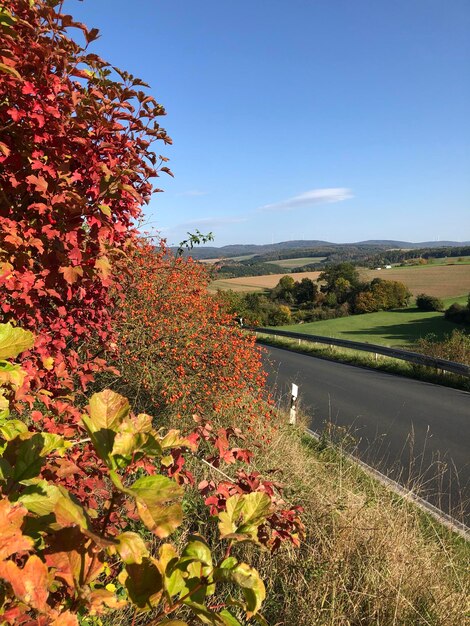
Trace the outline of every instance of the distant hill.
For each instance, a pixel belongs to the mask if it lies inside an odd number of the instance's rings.
[[[470,241],[462,242],[450,241],[410,242],[390,240],[371,240],[352,243],[345,243],[341,244],[318,240],[295,240],[263,245],[249,244],[236,244],[219,247],[209,246],[196,247],[189,253],[194,259],[201,259],[230,258],[247,255],[263,255],[282,252],[289,250],[297,250],[314,249],[320,251],[325,248],[331,249],[358,248],[364,248],[377,250],[438,248],[449,247],[461,247],[470,245]]]

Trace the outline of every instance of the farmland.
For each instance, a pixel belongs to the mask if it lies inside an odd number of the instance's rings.
[[[415,296],[420,293],[424,293],[441,298],[454,298],[470,292],[470,264],[460,263],[456,264],[432,264],[419,266],[401,267],[396,267],[386,270],[378,270],[360,269],[361,280],[370,281],[376,278],[399,281],[405,284]],[[211,285],[211,291],[218,289],[226,290],[231,289],[238,292],[251,292],[272,289],[285,274],[273,274],[250,277],[242,277],[230,279],[216,280]],[[299,272],[288,274],[297,281],[306,278],[317,280],[321,272]]]
[[[370,281],[376,278],[399,281],[405,284],[414,295],[423,293],[442,298],[456,297],[466,293],[470,292],[470,265],[462,263],[463,264],[428,265],[394,268],[386,270],[360,270],[360,276],[362,280]]]
[[[326,257],[299,257],[301,258],[283,259],[268,261],[266,263],[279,266],[288,269],[298,268],[315,263],[320,263],[325,260]]]
[[[423,312],[414,307],[390,311],[383,311],[303,324],[297,324],[280,327],[281,330],[289,330],[300,333],[311,334],[389,346],[398,346],[406,348],[410,348],[416,340],[430,334],[434,334],[441,338],[446,334],[451,333],[453,329],[463,327],[444,319],[443,313],[435,312]],[[446,307],[455,302],[466,304],[466,296],[458,298],[450,298],[445,300]]]
[[[226,290],[230,289],[239,292],[247,292],[262,291],[274,288],[282,277],[286,274],[276,274],[256,276],[244,277],[228,279],[214,281],[210,286],[210,290],[214,291],[218,289]],[[294,280],[299,281],[303,278],[309,278],[316,281],[321,272],[316,271],[314,272],[302,272],[289,274]]]

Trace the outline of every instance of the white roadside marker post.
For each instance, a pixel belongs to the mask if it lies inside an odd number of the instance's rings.
[[[291,425],[295,425],[296,423],[296,408],[298,396],[298,387],[297,385],[293,383],[292,385],[291,398],[290,407],[290,411],[289,424]]]

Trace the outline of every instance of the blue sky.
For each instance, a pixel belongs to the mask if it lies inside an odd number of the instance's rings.
[[[373,239],[420,241],[440,239],[470,240],[470,5],[468,0],[366,0],[166,0],[84,0],[67,0],[65,8],[88,25],[100,28],[101,36],[91,50],[150,83],[153,95],[168,109],[162,122],[175,144],[159,150],[169,157],[175,179],[164,176],[158,181],[166,193],[156,195],[146,210],[147,222],[174,244],[185,238],[188,231],[214,232],[216,245],[310,239],[346,242]]]

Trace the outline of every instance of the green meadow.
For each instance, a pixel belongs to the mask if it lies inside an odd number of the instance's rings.
[[[409,308],[350,316],[346,317],[302,324],[288,325],[277,328],[294,332],[332,337],[380,345],[410,347],[420,338],[432,334],[436,335],[440,338],[447,334],[451,333],[453,329],[463,327],[444,319],[444,314],[440,312],[427,312],[421,311],[414,307]],[[446,307],[455,302],[462,304],[467,303],[467,296],[443,299]]]

